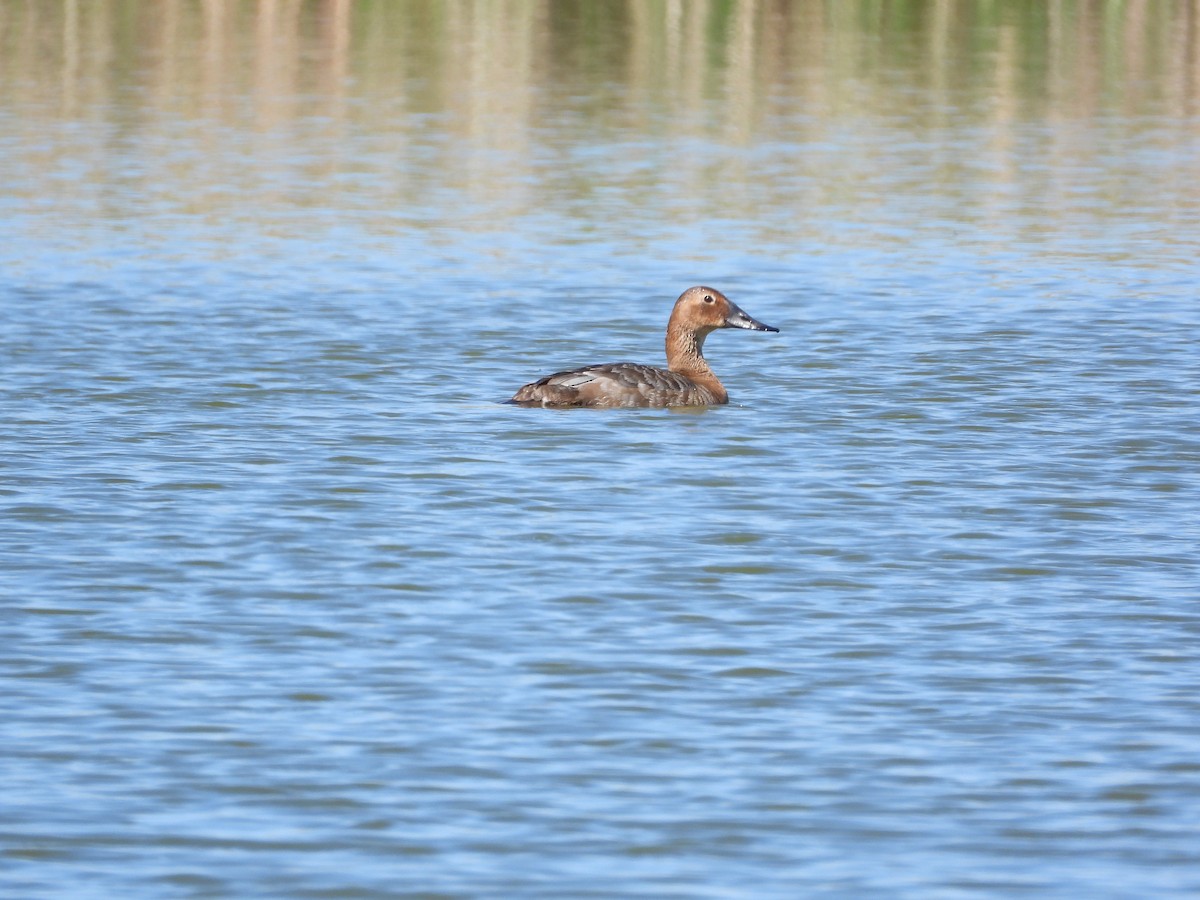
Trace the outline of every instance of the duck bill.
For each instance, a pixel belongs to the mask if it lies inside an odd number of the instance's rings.
[[[779,329],[762,323],[750,316],[737,306],[731,303],[731,310],[725,321],[725,327],[729,327],[766,332],[778,332]]]

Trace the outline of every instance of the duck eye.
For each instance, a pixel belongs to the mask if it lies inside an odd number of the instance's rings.
[[[710,303],[710,304],[714,302],[714,298],[710,295],[705,295],[704,298],[704,302],[706,303]]]

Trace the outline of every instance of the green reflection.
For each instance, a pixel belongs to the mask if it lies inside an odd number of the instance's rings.
[[[725,218],[755,223],[742,242],[861,241],[860,235],[823,230],[823,220],[852,228],[896,197],[912,196],[909,221],[953,212],[983,227],[1037,209],[1022,226],[1026,237],[1069,210],[1089,217],[1117,216],[1156,191],[1184,224],[1200,201],[1200,164],[1179,154],[1200,136],[1200,0],[997,2],[962,0],[823,2],[618,2],[416,2],[329,0],[65,0],[59,3],[0,2],[0,112],[7,113],[9,189],[16,197],[72,206],[61,214],[79,216],[79,184],[99,186],[87,199],[101,216],[133,215],[124,204],[138,190],[184,214],[220,215],[231,209],[341,208],[372,211],[375,230],[449,227],[482,229],[548,208],[581,224],[562,240],[587,241],[589,222],[626,217],[630,228]],[[46,140],[55,127],[75,123],[107,127],[101,146]],[[1171,153],[1170,165],[1148,166],[1136,153]],[[1107,156],[1114,140],[1134,143],[1118,162]],[[922,212],[926,198],[937,195],[943,207]]]
[[[784,95],[835,109],[862,103],[861,80],[903,88],[907,82],[937,88],[950,98],[977,92],[1003,104],[1078,114],[1109,106],[1159,101],[1175,111],[1194,113],[1200,78],[1196,55],[1200,10],[1195,0],[988,2],[984,0],[860,0],[856,2],[622,2],[615,0],[584,2],[351,2],[347,0],[211,0],[146,3],[135,0],[66,0],[60,3],[0,3],[0,69],[6,101],[30,93],[68,110],[113,99],[132,86],[150,91],[156,102],[195,106],[247,93],[266,105],[273,98],[303,96],[316,107],[346,97],[404,96],[408,111],[457,111],[475,120],[506,109],[505,104],[478,100],[523,94],[595,92],[604,86],[673,102],[705,98],[726,103],[725,114],[740,115],[743,102]],[[892,92],[876,91],[873,101],[886,109]]]

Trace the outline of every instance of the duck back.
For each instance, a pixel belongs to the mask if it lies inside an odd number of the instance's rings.
[[[621,362],[588,366],[549,375],[520,389],[509,402],[527,406],[630,407],[704,406],[725,403],[727,398],[677,372],[638,363]]]

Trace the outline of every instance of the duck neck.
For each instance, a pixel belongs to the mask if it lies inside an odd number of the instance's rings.
[[[710,389],[716,396],[725,396],[725,390],[706,361],[702,352],[705,339],[712,329],[697,330],[671,322],[668,326],[666,338],[666,355],[669,370],[686,376],[693,381]]]

